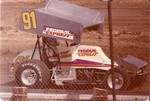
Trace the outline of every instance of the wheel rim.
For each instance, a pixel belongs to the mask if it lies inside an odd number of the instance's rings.
[[[24,84],[28,86],[33,85],[37,80],[37,76],[36,72],[32,69],[27,69],[23,71],[21,75],[21,79]]]
[[[124,84],[124,80],[123,76],[119,73],[115,73],[114,77],[115,81],[115,89],[117,90],[122,88]],[[109,88],[113,89],[111,88],[113,88],[112,81],[112,74],[110,74],[107,79],[107,81]]]

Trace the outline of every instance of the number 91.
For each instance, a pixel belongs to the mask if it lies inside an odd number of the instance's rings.
[[[22,14],[22,18],[24,25],[24,29],[27,30],[31,29],[32,28],[37,28],[36,23],[35,12],[31,11],[33,12],[23,12]]]

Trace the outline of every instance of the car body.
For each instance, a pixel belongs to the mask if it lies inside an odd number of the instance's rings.
[[[84,29],[91,28],[101,31],[103,24],[104,18],[104,14],[98,11],[93,10],[83,7],[67,3],[63,1],[55,0],[51,0],[46,2],[45,8],[35,9],[34,10],[30,9],[23,9],[21,15],[20,25],[19,29],[23,31],[29,32],[37,34],[37,41],[34,49],[30,49],[22,52],[19,55],[15,57],[11,65],[11,72],[15,75],[16,81],[20,86],[35,87],[42,85],[56,84],[58,86],[77,84],[89,84],[96,85],[103,84],[107,89],[112,89],[112,73],[111,60],[106,56],[101,47],[97,46],[84,45],[80,45],[82,32]],[[130,55],[120,59],[114,63],[114,67],[115,89],[118,90],[127,89],[131,84],[132,78],[144,77],[148,73],[146,69],[147,63]],[[59,44],[58,40],[62,40],[66,42],[66,46]]]

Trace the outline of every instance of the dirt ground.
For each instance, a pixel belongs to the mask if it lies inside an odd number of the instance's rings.
[[[113,25],[114,51],[115,60],[116,60],[121,57],[128,56],[126,55],[131,55],[143,60],[144,60],[150,63],[150,9],[150,2],[138,2],[115,2],[115,0],[112,4]],[[28,33],[22,32],[18,30],[18,25],[20,17],[20,11],[22,7],[25,7],[36,8],[44,6],[44,3],[7,3],[3,2],[1,5],[1,19],[0,24],[1,22],[0,31],[1,31],[0,38],[0,51],[1,55],[0,62],[1,74],[2,72],[6,72],[10,69],[8,68],[9,64],[17,54],[27,49],[32,48],[33,48],[35,43],[36,37],[37,36],[30,33]],[[95,31],[91,31],[85,30],[87,31],[83,32],[82,39],[82,43],[80,44],[96,45],[100,46],[109,57],[109,39],[108,26],[107,11],[106,7],[107,7],[106,3],[102,2],[100,2],[97,0],[68,0],[68,2],[98,10],[100,10],[106,13],[104,27],[103,33],[99,33]],[[148,78],[146,82],[140,87],[134,89],[135,91],[148,92],[150,93],[150,78]],[[148,70],[150,73],[150,66],[148,66]]]

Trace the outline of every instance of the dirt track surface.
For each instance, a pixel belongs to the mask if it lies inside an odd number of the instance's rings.
[[[149,50],[150,44],[150,3],[146,2],[129,3],[125,3],[117,2],[118,3],[113,2],[112,6],[113,8],[112,10],[113,14],[113,25],[114,47],[115,61],[119,58],[130,54],[136,57],[144,60],[148,62],[150,62],[150,48]],[[20,11],[22,7],[25,7],[36,8],[44,6],[44,3],[36,4],[38,3],[2,3],[1,8],[1,19],[0,24],[1,22],[0,31],[1,29],[0,41],[1,45],[0,50],[1,55],[0,62],[1,74],[5,73],[9,74],[8,73],[9,67],[8,69],[9,64],[16,55],[21,52],[27,49],[33,48],[35,43],[36,37],[37,36],[30,33],[28,33],[22,32],[18,30],[18,25],[20,17]],[[86,2],[84,1],[86,0],[67,0],[70,2],[87,7],[99,10],[106,12],[105,22],[104,27],[104,31],[103,33],[99,33],[95,31],[87,31],[83,32],[82,39],[82,43],[80,44],[96,45],[100,46],[109,57],[109,44],[108,23],[107,14],[106,3],[99,2],[94,0],[90,0]],[[150,87],[149,89],[150,82],[150,78],[148,78],[146,82],[141,86],[137,88],[133,89],[133,91],[148,92],[150,93]],[[2,78],[8,79],[4,74]],[[148,70],[150,73],[150,66],[148,66]]]

